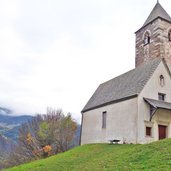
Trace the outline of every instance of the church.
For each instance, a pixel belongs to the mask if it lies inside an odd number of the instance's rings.
[[[122,143],[138,143],[143,144],[171,137],[171,18],[158,1],[149,16],[141,28],[135,32],[136,37],[135,48],[136,52],[135,59],[135,68],[119,76],[101,84],[99,86],[85,106],[82,111],[81,144],[98,143],[107,143],[111,140],[118,140]]]

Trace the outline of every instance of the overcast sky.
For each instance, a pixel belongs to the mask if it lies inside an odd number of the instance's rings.
[[[150,13],[157,0],[61,0],[0,0],[0,106],[9,108],[13,110],[18,114],[26,114],[45,113],[47,106],[55,108],[62,108],[64,111],[72,113],[74,118],[79,121],[81,116],[80,112],[99,84],[115,77],[134,68],[135,48],[135,37],[134,32],[138,30],[143,24]],[[161,5],[165,8],[167,12],[171,15],[171,1],[165,0],[160,0]]]

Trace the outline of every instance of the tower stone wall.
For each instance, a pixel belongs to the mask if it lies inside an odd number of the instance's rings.
[[[143,27],[136,32],[136,56],[135,63],[136,67],[142,64],[147,62],[152,59],[157,58],[165,58],[165,59],[169,66],[171,66],[171,41],[169,41],[168,35],[169,31],[171,28],[171,23],[166,21],[161,18],[160,18],[155,19],[155,20],[144,27]],[[144,35],[147,31],[150,35],[150,43],[146,44],[144,44]]]

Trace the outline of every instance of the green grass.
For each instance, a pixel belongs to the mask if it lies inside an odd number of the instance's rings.
[[[166,140],[160,141],[149,144],[143,145],[118,145],[100,144],[84,145],[80,147],[75,148],[71,150],[46,159],[40,160],[25,164],[5,170],[6,171],[103,171],[101,170],[108,171],[141,171],[139,170],[148,171],[171,171],[171,138]]]

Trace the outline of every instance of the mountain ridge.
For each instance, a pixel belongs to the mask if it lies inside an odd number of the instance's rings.
[[[15,142],[17,139],[18,134],[18,130],[21,124],[22,124],[32,119],[34,117],[30,115],[17,115],[10,109],[2,107],[0,107],[0,135],[1,135]]]

